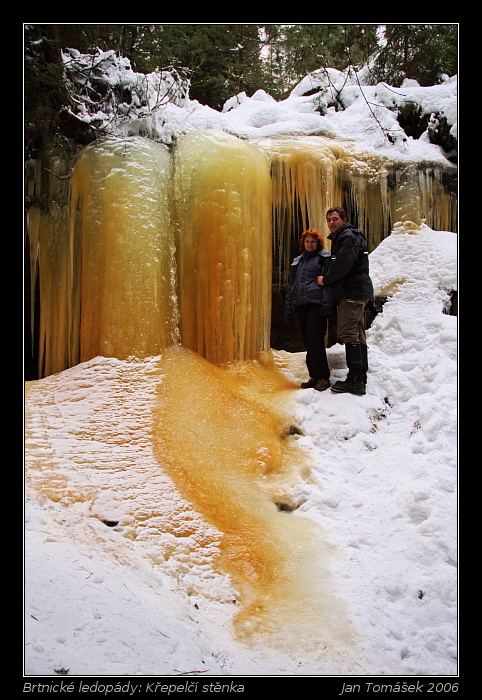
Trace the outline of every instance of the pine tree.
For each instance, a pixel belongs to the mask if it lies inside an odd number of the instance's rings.
[[[63,67],[61,58],[59,33],[56,25],[29,25],[25,29],[24,95],[25,141],[27,152],[36,150],[44,143],[48,141],[59,132],[62,110],[70,103],[70,96],[64,81]]]
[[[316,70],[329,67],[344,70],[350,65],[361,67],[369,58],[376,49],[378,44],[377,32],[378,26],[374,24],[364,25],[312,24],[314,25],[283,25],[281,35],[278,39],[284,55],[284,79],[286,89],[290,89],[303,77]]]
[[[260,73],[260,49],[261,41],[257,25],[220,25],[192,24],[190,25],[156,25],[155,34],[155,45],[151,50],[151,71],[153,62],[162,67],[170,65],[189,69],[191,73],[190,97],[216,109],[221,109],[225,101],[234,94],[243,91],[255,91]]]
[[[443,25],[439,24],[396,24],[386,25],[385,34],[386,44],[380,51],[375,61],[373,74],[376,79],[385,81],[391,85],[400,86],[405,78],[416,79],[423,87],[440,83],[444,74],[451,76],[457,73],[457,50],[458,28],[456,24]]]

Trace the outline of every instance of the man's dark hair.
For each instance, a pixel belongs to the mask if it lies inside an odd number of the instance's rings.
[[[327,216],[333,212],[337,212],[343,220],[344,219],[348,219],[347,213],[346,212],[343,208],[339,207],[333,207],[328,210],[326,214]]]

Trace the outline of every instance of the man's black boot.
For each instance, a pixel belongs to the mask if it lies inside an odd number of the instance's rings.
[[[348,369],[348,373],[345,381],[337,381],[330,389],[335,393],[351,393],[357,395],[364,395],[366,392],[364,377],[364,366],[361,343],[357,342],[345,344],[346,361]]]

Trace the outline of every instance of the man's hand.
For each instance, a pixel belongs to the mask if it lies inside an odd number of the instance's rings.
[[[323,286],[324,284],[323,282],[324,276],[318,276],[317,279],[318,286],[319,285]]]

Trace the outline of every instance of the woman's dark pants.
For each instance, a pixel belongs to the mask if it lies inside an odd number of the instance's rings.
[[[302,339],[307,352],[306,357],[306,363],[310,377],[316,379],[330,379],[330,371],[327,359],[325,344],[325,336],[327,328],[327,317],[321,315],[321,306],[317,304],[305,304],[307,305],[298,306],[295,311],[299,322]]]

